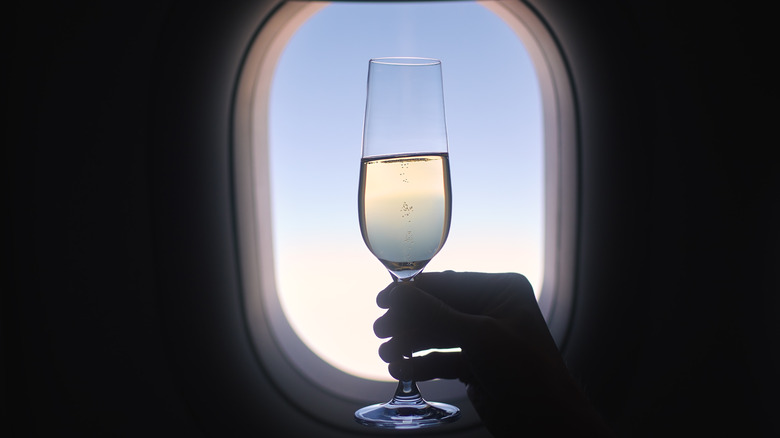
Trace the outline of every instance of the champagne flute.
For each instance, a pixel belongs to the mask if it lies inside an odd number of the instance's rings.
[[[441,249],[449,232],[451,212],[451,196],[448,149],[444,109],[441,62],[435,59],[421,58],[377,58],[369,61],[368,84],[363,136],[358,205],[361,232],[366,245],[388,270],[396,282],[410,282]],[[355,412],[355,420],[363,425],[394,429],[416,429],[452,422],[460,417],[459,409],[449,404],[424,401],[414,380],[400,380],[392,400],[365,407]],[[409,352],[407,361],[411,359],[413,352]]]

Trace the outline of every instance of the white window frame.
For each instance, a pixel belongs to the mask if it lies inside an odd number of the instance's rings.
[[[265,373],[276,385],[281,397],[317,419],[338,428],[366,433],[365,428],[351,421],[354,410],[366,404],[387,401],[395,388],[395,383],[362,379],[339,370],[327,363],[306,347],[294,332],[284,314],[277,293],[274,273],[268,150],[268,107],[270,90],[276,65],[289,40],[303,23],[330,3],[317,1],[292,1],[281,4],[262,26],[248,49],[238,81],[233,108],[233,160],[236,219],[243,296],[249,334]],[[578,168],[577,128],[573,89],[565,63],[553,36],[538,15],[524,3],[513,1],[478,1],[502,18],[524,44],[534,64],[542,94],[545,162],[545,252],[543,287],[539,297],[540,307],[559,346],[563,347],[573,306],[576,268],[577,194]],[[421,390],[428,398],[456,404],[463,410],[462,419],[445,428],[462,429],[475,426],[479,420],[465,396],[462,383],[455,381],[421,382]]]

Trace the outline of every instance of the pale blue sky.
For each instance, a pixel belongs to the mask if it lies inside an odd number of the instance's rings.
[[[425,271],[452,269],[495,272],[512,271],[524,273],[538,289],[541,285],[543,226],[543,167],[541,102],[536,78],[530,59],[518,38],[499,17],[474,2],[429,3],[334,3],[317,13],[295,33],[279,61],[271,91],[269,119],[273,219],[277,282],[284,311],[305,343],[328,361],[358,375],[378,379],[390,379],[375,350],[381,342],[374,337],[371,324],[383,312],[374,305],[375,294],[391,280],[388,273],[363,245],[357,219],[357,192],[368,60],[375,57],[414,56],[441,59],[442,65],[453,191],[452,225],[448,242]],[[323,291],[322,284],[333,285]]]

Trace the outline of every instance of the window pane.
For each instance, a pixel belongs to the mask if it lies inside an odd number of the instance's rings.
[[[390,282],[390,276],[363,244],[357,220],[357,190],[368,59],[375,57],[400,56],[432,57],[442,60],[453,191],[453,217],[448,242],[425,271],[460,270],[491,272],[515,271],[526,275],[539,293],[541,289],[543,254],[543,160],[542,111],[539,88],[531,61],[519,39],[501,19],[475,2],[432,3],[334,3],[316,14],[297,31],[280,58],[270,94],[269,135],[275,269],[280,300],[287,318],[304,343],[327,362],[357,376],[379,380],[391,380],[376,351],[381,341],[373,335],[372,322],[384,312],[375,306],[375,294]]]

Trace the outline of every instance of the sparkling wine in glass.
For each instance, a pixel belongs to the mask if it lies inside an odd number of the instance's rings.
[[[451,212],[451,196],[448,149],[444,108],[441,62],[435,59],[419,58],[378,58],[370,60],[363,137],[358,206],[361,232],[366,245],[388,270],[396,282],[410,282],[441,249],[449,232]],[[355,421],[368,426],[395,429],[417,429],[451,422],[459,419],[460,411],[456,406],[423,400],[415,381],[400,381],[391,400],[362,408],[355,412]],[[412,359],[410,351],[406,360]]]

